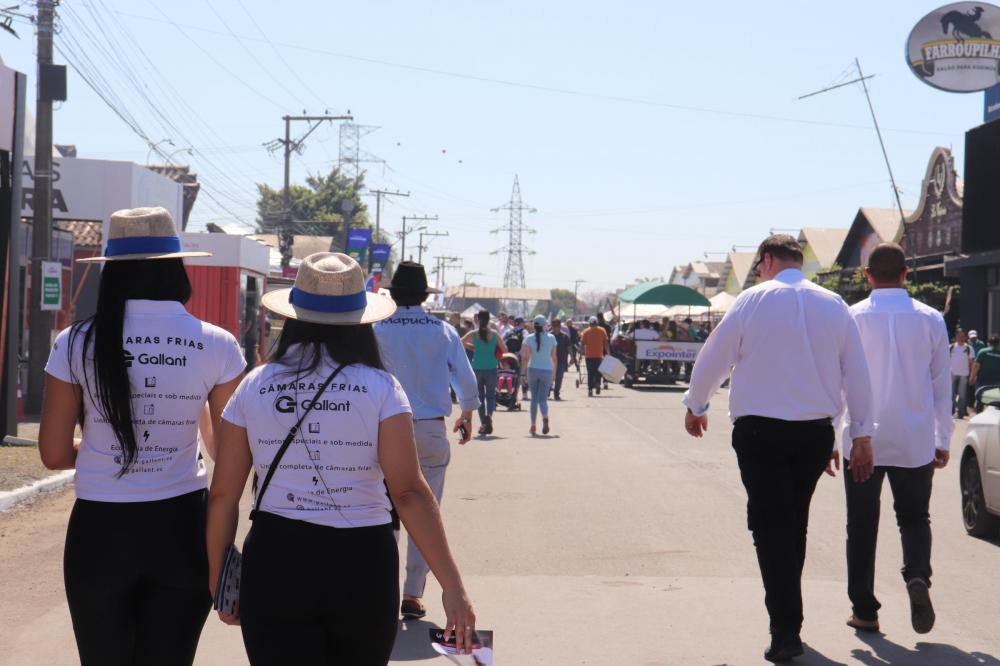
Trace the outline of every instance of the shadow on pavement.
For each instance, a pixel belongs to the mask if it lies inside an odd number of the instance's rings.
[[[435,629],[439,628],[436,624],[423,620],[400,620],[396,638],[391,657],[392,661],[418,661],[437,657],[438,655],[430,645],[429,629]]]
[[[1000,666],[1000,660],[993,656],[978,652],[970,653],[948,644],[918,642],[913,650],[886,639],[883,635],[863,635],[859,633],[858,637],[873,649],[871,651],[860,649],[851,650],[853,658],[867,666],[941,666],[946,664],[950,666]]]
[[[688,390],[688,385],[649,385],[635,384],[628,390],[633,390],[641,393],[643,392],[658,393],[682,393]]]
[[[801,666],[849,666],[843,662],[832,660],[808,645],[808,643],[804,643],[804,654],[800,657],[792,661],[793,664],[797,663]]]

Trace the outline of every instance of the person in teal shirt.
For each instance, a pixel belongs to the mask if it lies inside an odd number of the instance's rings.
[[[542,412],[543,424],[542,434],[550,433],[547,396],[552,384],[556,362],[556,352],[557,342],[555,336],[545,331],[546,317],[539,315],[534,318],[534,333],[526,337],[522,349],[527,369],[531,405],[530,409],[531,419],[530,432],[533,436],[536,432],[536,421],[538,410]]]
[[[979,392],[981,388],[1000,386],[1000,335],[994,333],[988,338],[989,346],[978,352],[973,367],[970,377],[970,383],[975,382],[977,389],[977,411],[981,411],[982,406],[979,397]]]
[[[489,327],[490,313],[484,310],[476,314],[478,329],[467,333],[463,339],[464,346],[472,352],[471,364],[477,381],[480,405],[479,412],[481,425],[478,432],[479,435],[487,435],[493,432],[492,416],[496,407],[496,396],[498,357],[507,351],[506,345],[498,333]]]

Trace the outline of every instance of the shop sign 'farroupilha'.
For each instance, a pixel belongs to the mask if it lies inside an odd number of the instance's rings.
[[[907,44],[907,59],[914,74],[929,86],[952,92],[974,92],[984,90],[1000,83],[1000,7],[980,2],[959,2],[940,7],[923,17],[911,31]]]

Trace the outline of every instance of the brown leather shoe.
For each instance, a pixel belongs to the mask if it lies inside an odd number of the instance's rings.
[[[877,619],[872,621],[860,619],[856,615],[852,614],[846,622],[847,626],[854,628],[856,630],[866,632],[879,632],[879,624]]]

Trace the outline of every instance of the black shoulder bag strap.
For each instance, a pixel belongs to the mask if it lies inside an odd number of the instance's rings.
[[[312,408],[343,368],[344,364],[340,364],[320,386],[313,399],[289,432],[276,454],[256,495],[256,500],[250,514],[250,520],[253,520],[261,505],[262,498],[282,457],[297,434],[302,423]]]

